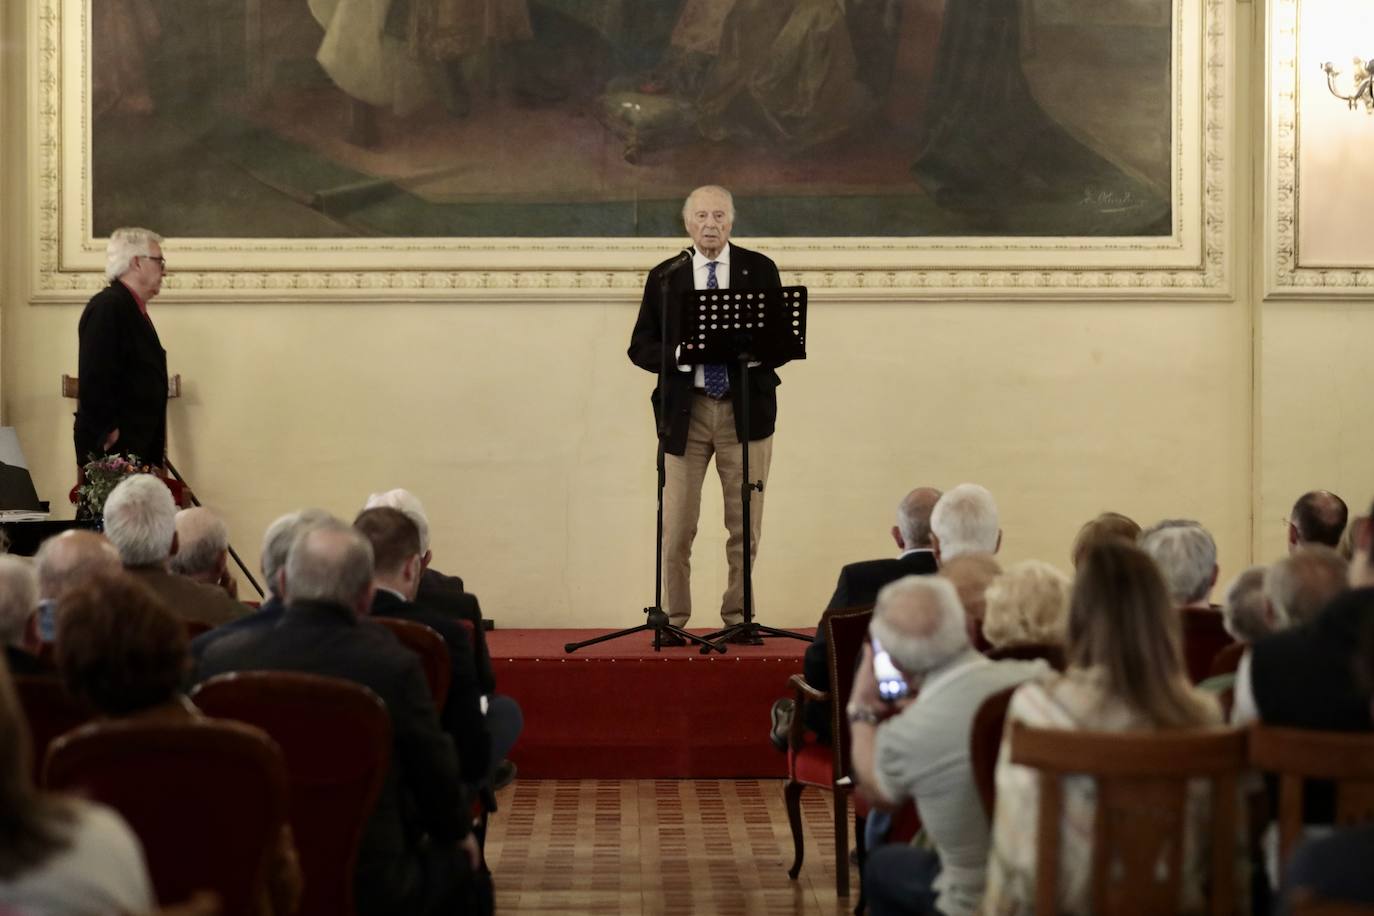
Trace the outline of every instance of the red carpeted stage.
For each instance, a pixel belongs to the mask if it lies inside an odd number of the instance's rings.
[[[652,633],[637,634],[565,654],[563,645],[600,635],[605,630],[494,630],[487,635],[499,691],[515,698],[523,708],[526,728],[511,756],[523,778],[713,778],[786,776],[785,757],[769,743],[770,707],[777,698],[787,695],[787,679],[801,670],[805,641],[769,638],[763,647],[729,646],[727,654],[700,655],[695,647],[651,651]]]

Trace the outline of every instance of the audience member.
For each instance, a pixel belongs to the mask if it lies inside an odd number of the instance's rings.
[[[1314,490],[1303,494],[1296,502],[1291,510],[1287,528],[1288,551],[1292,552],[1305,545],[1314,544],[1335,548],[1340,544],[1348,519],[1348,510],[1344,501],[1336,494],[1323,490]]]
[[[418,531],[412,520],[399,510],[386,507],[363,509],[352,525],[371,543],[374,559],[374,596],[369,613],[375,617],[390,617],[419,623],[433,628],[443,639],[448,649],[451,674],[449,690],[441,712],[441,722],[453,740],[458,753],[460,772],[465,782],[476,784],[485,782],[494,766],[509,748],[496,749],[483,716],[471,644],[464,629],[451,617],[421,608],[413,603],[422,563]],[[501,755],[492,759],[493,750]]]
[[[285,572],[286,609],[276,627],[245,630],[217,641],[206,649],[198,672],[203,678],[231,670],[290,670],[343,678],[368,686],[385,702],[392,722],[393,752],[383,787],[363,837],[355,873],[357,912],[362,916],[447,914],[459,910],[467,885],[480,866],[480,853],[472,833],[453,744],[443,731],[418,658],[380,626],[365,619],[373,600],[373,562],[371,546],[361,534],[340,522],[327,520],[301,532],[289,551]]]
[[[224,520],[209,507],[198,506],[178,511],[174,519],[178,548],[168,561],[171,572],[202,583],[223,588],[232,598],[237,596],[237,582],[229,572],[229,532]]]
[[[1251,643],[1287,625],[1287,616],[1280,617],[1265,596],[1265,583],[1270,570],[1261,564],[1244,569],[1226,588],[1222,606],[1223,624],[1228,634],[1238,642]]]
[[[1044,657],[1056,668],[1063,668],[1063,648],[1067,633],[1067,617],[1072,581],[1052,565],[1036,560],[1027,560],[1013,565],[990,583],[985,592],[985,610],[982,622],[982,634],[991,647],[987,655],[992,658],[1015,658]]]
[[[38,578],[39,594],[37,629],[38,638],[45,643],[54,643],[56,636],[56,605],[67,591],[83,583],[92,575],[117,572],[122,568],[118,551],[105,537],[94,532],[83,530],[69,530],[43,541],[33,559]]]
[[[1210,608],[1210,593],[1218,577],[1217,548],[1211,534],[1199,523],[1192,520],[1171,519],[1162,521],[1141,532],[1139,545],[1155,562],[1164,578],[1171,599],[1177,608]]]
[[[1142,530],[1139,524],[1124,514],[1112,511],[1105,511],[1083,525],[1075,538],[1071,552],[1071,558],[1075,568],[1079,565],[1087,549],[1094,544],[1107,540],[1123,540],[1135,544]]]
[[[913,798],[935,851],[895,844],[871,850],[865,873],[865,895],[874,916],[898,913],[962,916],[975,912],[983,891],[989,843],[988,824],[979,799],[970,764],[969,745],[973,717],[987,696],[1049,670],[1041,662],[989,661],[974,650],[969,641],[962,608],[952,584],[937,577],[909,576],[888,585],[880,592],[869,633],[906,680],[914,700],[892,704],[881,699],[875,674],[873,645],[865,644],[847,711],[851,729],[851,750],[856,790],[876,808],[890,810]]]
[[[94,802],[37,791],[31,767],[30,735],[7,666],[0,661],[0,826],[0,908],[13,913],[76,914],[138,913],[151,911],[157,905],[139,841],[115,811]]]
[[[932,542],[937,561],[942,565],[964,553],[998,553],[1002,536],[997,508],[990,492],[977,484],[963,483],[940,496],[931,516]]]
[[[95,577],[65,595],[59,607],[58,668],[68,693],[105,717],[166,722],[192,722],[204,716],[181,690],[190,666],[185,627],[154,592],[128,574]],[[268,858],[263,894],[256,911],[261,916],[288,916],[298,909],[303,882],[291,832],[287,825]]]
[[[289,549],[296,538],[306,529],[322,522],[336,519],[323,509],[308,508],[281,516],[272,522],[265,531],[260,561],[267,598],[256,611],[202,633],[191,641],[192,658],[198,662],[209,645],[224,637],[245,630],[274,627],[281,618],[285,608],[284,591],[284,573]]]
[[[1002,574],[1002,569],[992,554],[976,552],[964,554],[942,563],[940,575],[950,581],[955,587],[964,610],[971,643],[982,652],[989,647],[982,631],[983,620],[986,612],[986,592],[996,577]]]
[[[246,615],[249,610],[217,587],[196,582],[168,571],[168,562],[178,546],[175,524],[176,508],[170,492],[162,481],[151,475],[141,474],[128,477],[117,485],[109,496],[104,509],[105,532],[111,543],[115,546],[126,569],[156,593],[179,618],[215,626]]]
[[[46,673],[50,667],[36,655],[37,645],[32,643],[29,636],[29,623],[37,608],[37,579],[29,560],[7,555],[0,555],[0,637],[11,672],[18,675]]]
[[[1319,544],[1308,544],[1292,551],[1289,556],[1275,563],[1269,570],[1264,582],[1264,597],[1277,621],[1299,624],[1313,620],[1324,607],[1349,588],[1349,564],[1332,548]]]
[[[1018,687],[1009,706],[1008,719],[1037,727],[1115,731],[1182,728],[1220,724],[1221,713],[1214,699],[1190,686],[1181,653],[1179,616],[1172,612],[1174,602],[1157,567],[1145,552],[1122,541],[1093,544],[1084,554],[1071,597],[1067,652],[1069,667],[1066,673]],[[984,911],[1001,914],[1030,914],[1034,905],[1040,779],[1034,770],[1010,763],[1010,741],[1003,741],[996,769],[997,802]],[[1095,801],[1093,780],[1085,775],[1062,780],[1058,895],[1063,912],[1088,912],[1092,909],[1090,881]],[[1190,803],[1190,824],[1196,841],[1185,844],[1183,900],[1185,912],[1200,912],[1207,853],[1202,837],[1204,805]]]
[[[1354,535],[1368,524],[1370,516],[1365,515],[1353,517],[1347,525],[1336,548],[1339,554],[1348,562],[1352,560],[1355,552],[1354,543]]]
[[[920,487],[909,492],[898,505],[895,522],[890,533],[900,553],[896,558],[883,558],[846,564],[842,568],[826,610],[867,607],[873,604],[882,587],[905,576],[930,574],[937,571],[930,526],[931,512],[942,494],[936,488]],[[818,626],[813,641],[804,654],[803,675],[808,684],[820,691],[828,691],[830,672],[828,645],[823,624]],[[831,704],[815,702],[805,704],[803,715],[806,725],[823,745],[831,742]],[[781,750],[785,749],[787,729],[795,712],[792,698],[784,698],[774,703],[772,741]]]

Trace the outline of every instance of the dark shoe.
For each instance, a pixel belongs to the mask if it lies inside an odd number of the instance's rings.
[[[764,645],[763,638],[752,631],[741,629],[726,637],[725,642],[731,644],[753,646],[760,646]]]
[[[494,769],[490,778],[491,790],[499,791],[513,782],[517,774],[517,767],[512,761],[505,759],[498,763]]]
[[[779,698],[771,707],[771,721],[770,740],[779,751],[786,752],[788,745],[788,737],[795,711],[795,701],[790,698]]]
[[[687,645],[687,640],[673,632],[666,630],[660,632],[659,637],[659,645],[662,647],[681,647]]]

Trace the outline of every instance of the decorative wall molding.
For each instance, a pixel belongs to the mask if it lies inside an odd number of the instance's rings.
[[[804,284],[825,298],[904,301],[928,299],[1217,299],[1231,296],[1232,201],[1229,158],[1234,110],[1228,83],[1233,52],[1231,4],[1220,0],[1174,0],[1173,230],[1170,236],[1089,238],[740,239],[769,252],[784,268],[786,282]],[[671,252],[678,239],[453,239],[312,240],[230,239],[168,239],[175,267],[164,286],[164,302],[352,302],[497,300],[542,301],[631,298],[641,289],[646,268]],[[80,302],[103,282],[103,241],[92,237],[90,199],[89,0],[37,0],[37,14],[31,21],[32,111],[29,157],[36,239],[32,293],[34,302]]]

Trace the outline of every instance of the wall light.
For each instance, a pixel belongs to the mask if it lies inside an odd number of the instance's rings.
[[[1321,65],[1326,74],[1328,87],[1332,94],[1345,101],[1350,109],[1354,110],[1362,102],[1368,114],[1374,114],[1374,59],[1366,61],[1356,57],[1353,62],[1353,73],[1349,85],[1353,86],[1353,92],[1347,96],[1337,89],[1336,80],[1342,74],[1331,62],[1326,62]]]

